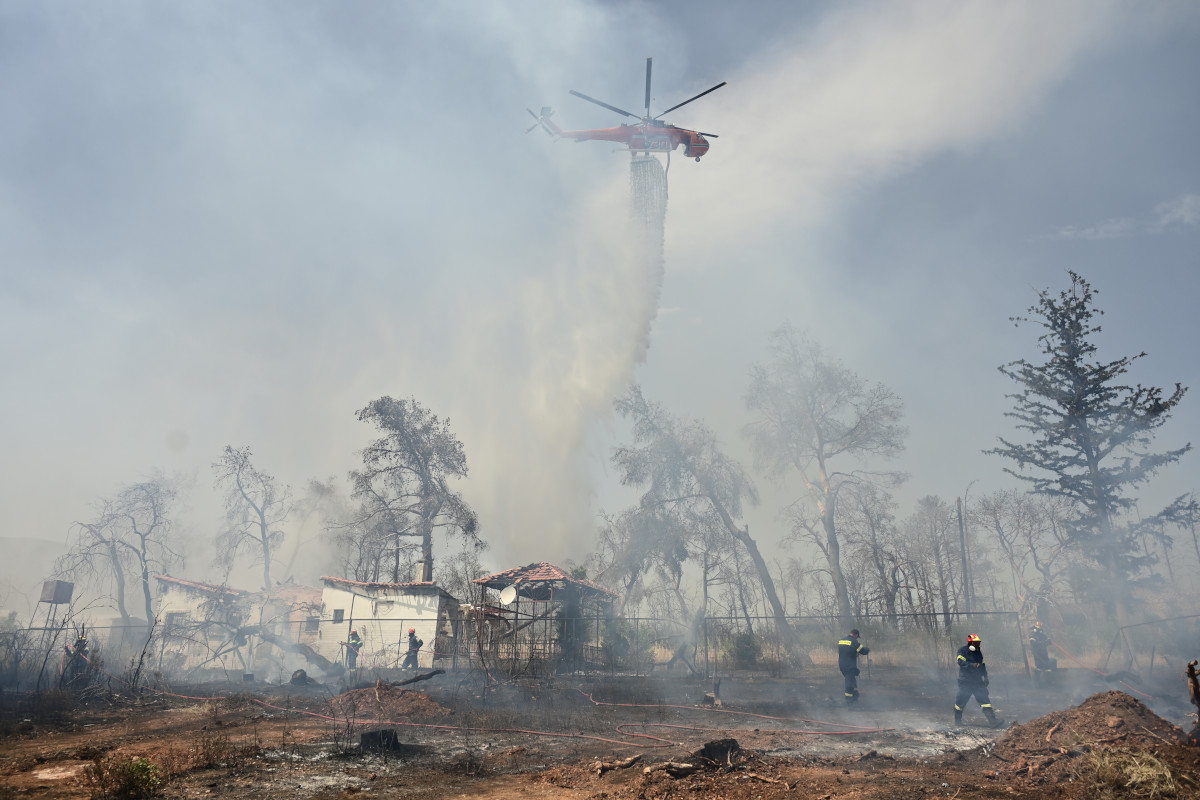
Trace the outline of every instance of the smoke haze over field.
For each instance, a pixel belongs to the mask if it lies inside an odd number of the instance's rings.
[[[677,415],[703,418],[741,459],[747,368],[762,357],[768,331],[787,321],[805,330],[859,374],[892,387],[905,401],[910,447],[897,466],[912,475],[905,498],[1007,487],[1000,463],[979,453],[1011,430],[1000,363],[1034,355],[1034,333],[1007,322],[1076,268],[1102,293],[1105,358],[1148,351],[1132,378],[1147,384],[1200,386],[1195,305],[1200,227],[1199,7],[1185,2],[1139,6],[1102,2],[763,4],[753,11],[712,3],[379,4],[259,3],[10,5],[0,10],[0,248],[0,416],[3,434],[0,535],[59,543],[95,500],[160,468],[195,478],[185,522],[194,542],[188,573],[207,574],[206,541],[221,522],[210,466],[226,444],[252,447],[257,465],[300,490],[310,478],[344,477],[373,433],[353,413],[378,396],[410,397],[449,420],[465,446],[471,477],[457,487],[478,512],[491,566],[583,558],[592,547],[597,510],[629,503],[606,462],[623,431],[610,412],[613,398],[635,379]],[[615,126],[621,118],[567,95],[573,88],[625,108],[639,108],[645,58],[654,55],[655,112],[726,79],[729,86],[668,116],[672,123],[720,134],[702,163],[672,159],[662,287],[634,255],[629,226],[629,158],[606,144],[553,142],[537,132],[524,137],[525,107],[552,105],[563,128]],[[1190,395],[1160,436],[1173,444],[1200,442],[1200,399]],[[768,544],[791,490],[768,488],[750,524]],[[1198,488],[1195,455],[1163,474],[1163,497]],[[307,563],[302,580],[330,569]]]

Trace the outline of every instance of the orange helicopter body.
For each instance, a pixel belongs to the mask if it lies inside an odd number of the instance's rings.
[[[650,124],[646,123],[626,124],[611,128],[583,130],[562,130],[547,119],[546,123],[558,137],[580,141],[607,141],[623,144],[632,152],[671,152],[683,145],[685,155],[699,160],[711,148],[708,139],[699,132],[664,123]]]
[[[671,152],[683,145],[685,155],[698,161],[710,148],[709,138],[718,138],[715,134],[686,129],[662,121],[657,118],[725,86],[723,82],[654,116],[650,115],[652,58],[647,58],[645,100],[645,115],[639,116],[573,90],[569,93],[587,101],[628,117],[639,119],[636,123],[611,128],[580,130],[562,130],[549,119],[554,113],[550,107],[542,107],[540,115],[526,109],[536,122],[525,131],[527,133],[540,126],[550,135],[579,141],[607,141],[622,144],[631,152]]]

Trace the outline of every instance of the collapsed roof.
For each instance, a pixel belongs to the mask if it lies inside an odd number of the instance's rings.
[[[491,575],[475,579],[474,583],[499,591],[511,586],[516,588],[519,596],[538,602],[549,602],[553,600],[555,591],[574,590],[582,597],[599,602],[610,602],[617,594],[585,578],[574,578],[563,569],[547,562],[538,562],[520,567],[516,567]]]

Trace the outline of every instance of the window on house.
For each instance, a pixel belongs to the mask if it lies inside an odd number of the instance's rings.
[[[309,633],[315,633],[319,631],[319,625],[320,619],[316,616],[310,616],[306,618],[304,625],[304,632]]]
[[[175,630],[181,628],[186,624],[188,615],[187,612],[167,612],[165,619],[165,627],[169,630]]]
[[[338,624],[344,621],[344,609],[335,609],[333,612],[333,623]]]

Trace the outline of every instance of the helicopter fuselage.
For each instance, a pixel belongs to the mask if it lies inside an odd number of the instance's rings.
[[[625,144],[629,150],[639,152],[671,152],[682,145],[686,156],[698,159],[709,151],[710,143],[700,132],[671,125],[637,123],[625,124],[611,128],[583,130],[555,130],[561,137],[573,139],[577,141],[607,141]]]

